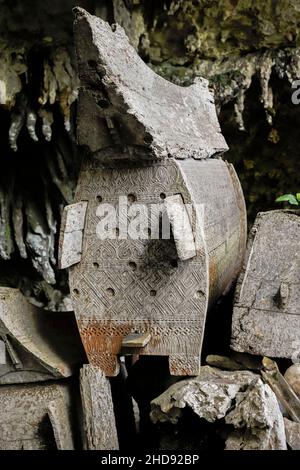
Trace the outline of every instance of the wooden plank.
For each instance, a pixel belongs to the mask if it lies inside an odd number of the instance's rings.
[[[196,250],[193,232],[190,219],[185,206],[181,194],[177,194],[175,195],[166,197],[164,201],[168,217],[171,227],[176,248],[178,257],[181,260],[186,260],[192,258],[196,256]]]
[[[62,398],[60,398],[49,402],[47,406],[47,413],[52,426],[54,436],[56,444],[58,450],[74,450],[74,444],[73,435],[70,431],[70,412],[65,405],[65,400]]]
[[[87,207],[87,201],[82,201],[66,206],[64,209],[62,217],[60,235],[59,246],[58,263],[59,269],[65,269],[81,261],[83,233],[85,216]]]
[[[300,350],[300,313],[299,309],[300,297],[300,242],[299,237],[300,219],[299,214],[292,211],[279,211],[259,213],[249,236],[245,265],[238,281],[233,314],[231,346],[234,350],[242,352],[273,357],[299,358]]]
[[[289,416],[293,421],[300,423],[300,401],[296,394],[292,388],[282,375],[279,370],[276,362],[264,356],[263,361],[264,368],[261,372],[264,379],[269,385],[272,389],[276,396],[285,414]]]
[[[129,348],[145,347],[148,344],[151,339],[151,334],[149,333],[133,333],[124,337],[122,341],[122,347]]]
[[[83,411],[83,428],[85,440],[84,444],[84,448],[88,450],[118,450],[119,447],[114,412],[110,386],[109,380],[105,376],[100,368],[90,365],[84,365],[80,372],[80,386]]]

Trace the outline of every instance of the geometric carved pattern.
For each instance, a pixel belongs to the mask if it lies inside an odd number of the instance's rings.
[[[134,195],[135,199],[131,204],[161,204],[161,195],[168,196],[181,193],[184,202],[205,203],[195,200],[195,194],[186,186],[183,172],[179,162],[171,160],[131,166],[127,163],[116,168],[103,167],[98,162],[86,163],[82,170],[76,195],[76,201],[84,200],[88,202],[83,241],[81,262],[70,269],[70,282],[74,307],[82,339],[90,362],[101,367],[107,375],[114,375],[118,369],[115,355],[120,354],[123,337],[130,333],[151,333],[151,340],[146,346],[136,352],[140,354],[166,355],[170,356],[170,372],[176,374],[197,374],[199,370],[199,361],[209,295],[214,295],[209,289],[209,258],[205,241],[198,243],[197,257],[182,261],[178,259],[175,245],[172,239],[145,240],[119,239],[120,238],[102,240],[97,237],[96,228],[100,218],[95,215],[100,202],[116,205],[120,196]],[[222,177],[229,174],[226,164],[220,160],[215,160],[209,168],[211,172],[215,167]],[[195,161],[194,170],[201,186],[201,170],[205,162]],[[213,225],[214,230],[223,224],[223,220],[215,209],[216,220]],[[236,211],[234,189],[230,188],[233,194],[232,209]],[[218,272],[213,281],[218,283]],[[237,259],[235,250],[233,256]],[[176,370],[176,356],[178,365]]]
[[[70,284],[74,308],[82,339],[90,362],[101,367],[107,376],[116,374],[118,368],[116,356],[122,352],[123,336],[134,333],[146,333],[151,338],[144,348],[136,348],[133,352],[137,354],[169,356],[169,367],[172,374],[195,375],[199,373],[201,348],[207,307],[229,287],[239,271],[244,253],[246,228],[244,199],[238,180],[232,167],[216,157],[228,148],[221,133],[212,96],[205,80],[200,79],[188,87],[180,87],[165,80],[150,69],[141,59],[133,48],[121,26],[112,26],[77,7],[75,11],[74,33],[79,73],[83,86],[80,91],[78,107],[78,142],[88,150],[89,156],[83,163],[77,188],[75,202],[87,202],[81,261],[70,268]],[[146,220],[159,220],[159,214],[150,214],[145,208],[164,206],[171,224],[173,238],[168,236],[152,224],[145,229],[142,239],[125,238],[122,226],[111,228],[111,236],[108,240],[97,237],[100,220],[99,203],[113,205],[118,211],[118,218],[134,223],[133,209],[139,207]],[[184,241],[176,235],[189,232],[189,236]],[[181,216],[176,201],[187,211]],[[120,196],[125,200],[126,207],[118,205]]]

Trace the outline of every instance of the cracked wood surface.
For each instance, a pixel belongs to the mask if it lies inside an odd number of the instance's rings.
[[[74,24],[75,40],[80,79],[83,85],[79,97],[78,128],[79,143],[88,147],[92,153],[116,143],[145,148],[144,157],[159,158],[170,156],[177,158],[205,158],[224,152],[228,148],[219,126],[212,94],[209,90],[207,81],[199,78],[194,84],[188,87],[180,87],[164,79],[151,70],[142,60],[131,45],[123,29],[118,25],[111,26],[101,19],[91,15],[81,8],[75,8],[75,20]],[[90,136],[90,126],[98,129],[94,136]],[[107,128],[106,132],[99,133],[100,127]]]
[[[81,86],[78,111],[78,135],[80,144],[88,147],[89,155],[84,159],[75,196],[76,203],[88,202],[83,235],[81,261],[70,267],[69,276],[72,300],[83,343],[90,363],[101,368],[107,376],[117,375],[119,368],[117,357],[121,351],[123,338],[130,334],[151,334],[151,339],[145,347],[135,349],[134,354],[169,356],[169,368],[172,375],[194,375],[199,373],[201,349],[207,310],[219,296],[226,292],[239,272],[244,254],[246,231],[246,215],[243,194],[233,167],[215,156],[226,148],[216,117],[214,104],[204,81],[187,88],[177,86],[164,80],[147,67],[129,44],[124,32],[119,26],[114,27],[80,9],[75,9],[74,31]],[[174,197],[189,205],[192,213],[188,215],[192,253],[187,254],[186,245],[171,237],[155,236],[151,220],[153,207],[163,212],[171,206],[167,204]],[[117,222],[112,228],[112,236],[102,238],[99,229],[101,203],[109,204],[122,214],[118,204],[125,197],[126,222],[129,228],[134,219],[133,212],[137,207],[143,207],[148,224],[147,234],[140,233],[138,239],[131,238],[129,230],[125,235]],[[179,219],[173,214],[173,233]]]
[[[118,450],[119,446],[110,384],[101,369],[90,365],[84,365],[80,372],[80,387],[83,413],[84,448],[87,450]]]
[[[300,297],[300,248],[299,235],[300,221],[299,212],[278,210],[258,214],[256,220],[249,237],[245,266],[238,280],[233,316],[231,345],[234,350],[254,354],[275,357],[295,358],[299,357],[300,345],[300,313],[299,309]]]

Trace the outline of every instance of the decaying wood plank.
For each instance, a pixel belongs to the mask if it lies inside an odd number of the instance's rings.
[[[100,368],[90,365],[84,365],[81,370],[80,375],[80,386],[83,411],[83,428],[85,441],[84,444],[85,449],[94,450],[118,450],[119,447],[111,392],[109,380],[105,376]]]
[[[250,355],[249,354],[233,352],[229,355],[231,356],[209,355],[206,358],[206,363],[211,366],[219,368],[225,370],[249,370],[258,371],[262,369],[262,365],[261,358]]]
[[[41,384],[4,385],[0,387],[0,401],[1,405],[0,414],[0,450],[15,450],[30,449],[34,450],[55,449],[62,449],[66,450],[74,448],[73,433],[71,425],[70,408],[70,392],[68,385],[57,382],[53,383]],[[59,428],[62,432],[57,432]]]
[[[87,206],[87,202],[84,201],[65,206],[62,217],[59,245],[59,249],[58,264],[60,269],[65,269],[77,263],[81,260],[83,234],[85,217]]]
[[[300,349],[300,317],[299,313],[300,293],[300,245],[299,236],[300,220],[299,213],[279,210],[258,214],[250,235],[248,245],[248,253],[244,269],[238,281],[233,316],[231,345],[234,350],[254,354],[275,357],[298,358]]]
[[[87,201],[81,259],[70,268],[69,277],[73,304],[82,339],[90,363],[100,367],[108,377],[118,373],[118,357],[125,336],[135,333],[151,335],[150,340],[137,354],[169,356],[169,370],[175,375],[198,375],[200,368],[200,356],[207,308],[226,291],[239,272],[244,254],[246,230],[244,198],[234,169],[219,158],[209,159],[227,148],[216,118],[214,104],[205,82],[201,80],[190,87],[179,87],[162,79],[146,66],[129,43],[123,30],[118,26],[114,27],[80,9],[75,9],[74,29],[81,88],[78,107],[78,140],[91,154],[83,162],[74,201]],[[110,228],[109,237],[101,232],[104,207],[116,208],[116,221]],[[164,220],[168,211],[174,237],[160,234],[160,219]],[[148,225],[135,237],[131,231],[137,219],[142,225],[142,214]],[[175,201],[179,202],[184,214],[171,213]],[[188,239],[178,236],[178,226],[183,233]]]
[[[80,341],[77,331],[75,320],[71,314],[54,314],[38,308],[30,304],[18,289],[0,287],[0,336],[4,345],[4,359],[0,365],[0,384],[33,382],[69,376],[73,373],[75,366],[81,362],[82,356]],[[64,334],[67,329],[68,335]]]

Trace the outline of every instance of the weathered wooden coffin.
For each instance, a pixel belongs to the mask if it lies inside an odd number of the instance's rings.
[[[32,384],[4,385],[0,387],[0,450],[70,450],[74,449],[74,438],[72,426],[70,392],[68,385],[58,382],[54,383]]]
[[[78,131],[79,143],[86,147],[88,154],[84,160],[80,175],[74,204],[65,208],[60,241],[60,263],[62,268],[70,267],[69,277],[73,304],[82,339],[90,362],[100,367],[108,377],[118,373],[117,354],[128,353],[169,356],[170,373],[176,375],[193,375],[199,372],[200,356],[206,313],[209,305],[227,290],[239,272],[245,248],[246,219],[244,199],[238,179],[232,166],[217,157],[228,148],[220,131],[213,100],[206,81],[201,80],[187,88],[179,87],[159,77],[143,63],[129,43],[124,31],[88,14],[83,9],[76,9],[75,37],[81,85],[78,110]],[[105,238],[99,232],[104,204],[117,208],[116,225],[110,227],[110,236]],[[122,229],[120,219],[130,226],[140,224],[142,219],[149,222],[147,230],[143,229],[136,238]],[[169,223],[170,237],[151,223],[153,210],[161,211],[161,218]],[[137,206],[140,218],[138,224],[133,213]],[[159,214],[154,216],[154,220],[159,221]]]
[[[45,380],[61,378],[70,376],[78,364],[82,363],[82,352],[75,321],[72,314],[53,313],[45,311],[30,304],[18,289],[4,287],[0,287],[0,384],[37,382]]]
[[[245,265],[238,281],[233,316],[231,345],[234,350],[273,357],[293,358],[299,361],[300,353],[300,245],[299,237],[300,221],[299,212],[279,210],[263,213],[259,213],[249,236]]]

